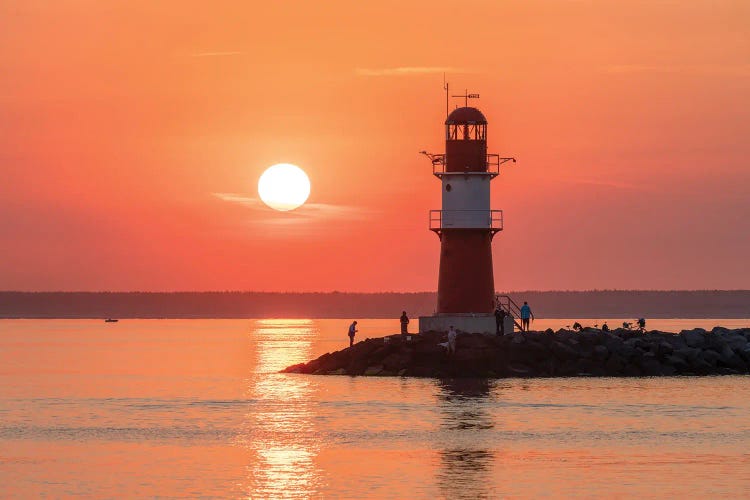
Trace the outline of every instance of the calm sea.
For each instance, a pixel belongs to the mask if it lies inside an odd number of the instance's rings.
[[[83,495],[92,497],[407,498],[473,498],[559,496],[608,497],[750,497],[750,377],[494,380],[433,380],[402,378],[322,377],[278,374],[280,369],[347,345],[346,320],[126,320],[112,324],[88,320],[0,320],[0,498]],[[750,326],[750,320],[653,320],[647,326],[671,331],[696,326]],[[396,332],[397,320],[360,320],[360,339]],[[573,320],[538,320],[535,328],[564,326]]]

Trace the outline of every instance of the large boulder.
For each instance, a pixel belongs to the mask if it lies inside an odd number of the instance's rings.
[[[526,359],[532,362],[543,362],[551,357],[551,352],[549,347],[542,342],[535,340],[530,340],[522,344],[515,346],[515,350],[522,353]]]
[[[328,353],[318,358],[318,362],[314,372],[327,373],[342,368],[347,364],[350,357],[350,353],[345,351],[341,351],[338,353]]]
[[[685,348],[678,349],[673,352],[673,355],[680,357],[688,362],[692,362],[700,358],[702,351],[696,348],[684,347]]]
[[[383,358],[382,363],[385,370],[397,372],[408,367],[412,357],[412,349],[403,349],[392,353]]]
[[[506,370],[511,376],[522,377],[528,377],[533,376],[534,373],[532,368],[524,364],[520,363],[512,363],[507,366]]]
[[[665,340],[661,340],[656,344],[657,348],[657,355],[661,358],[670,355],[675,351],[673,345]]]
[[[626,340],[619,348],[617,352],[621,356],[627,360],[635,358],[635,357],[640,356],[641,352],[640,350],[636,348],[634,343],[628,343]]]
[[[416,365],[406,370],[403,374],[404,376],[419,377],[436,377],[440,375],[437,368],[433,366],[420,365]]]
[[[596,345],[593,350],[593,357],[595,360],[602,361],[606,360],[609,354],[609,351],[607,347],[603,345]]]
[[[685,341],[688,347],[699,348],[703,346],[706,342],[705,336],[707,332],[703,329],[698,328],[691,330],[681,330],[680,335]]]
[[[571,360],[576,359],[580,357],[580,352],[577,350],[561,342],[556,341],[551,346],[553,355],[560,360]]]
[[[743,335],[732,332],[728,332],[728,333],[720,335],[725,344],[735,351],[743,351],[748,344],[747,338]]]
[[[604,367],[605,371],[608,376],[617,376],[622,374],[622,371],[625,365],[625,363],[619,355],[615,354],[611,354],[605,363]]]
[[[520,344],[525,343],[526,339],[523,333],[517,332],[511,336],[511,342],[515,344]]]
[[[645,352],[638,360],[638,364],[644,374],[648,376],[654,376],[661,375],[662,371],[661,364],[654,353],[649,352]]]
[[[456,353],[448,357],[447,363],[445,368],[449,376],[458,377],[484,377],[489,371],[493,370],[493,359],[492,352],[485,349],[469,348],[457,348]]]
[[[486,336],[481,334],[469,334],[463,333],[457,336],[457,349],[483,349],[489,347],[492,342],[492,338]]]
[[[603,341],[603,345],[606,346],[609,351],[613,353],[618,353],[622,350],[624,345],[624,341],[618,336],[611,335],[605,337]]]
[[[667,355],[664,360],[664,364],[671,365],[678,374],[682,374],[686,373],[690,371],[690,365],[687,360],[680,356],[676,355]]]
[[[735,353],[735,352],[729,345],[725,345],[720,353],[720,364],[725,367],[730,368],[739,372],[742,372],[746,370],[746,365],[743,359]]]
[[[366,368],[363,374],[363,375],[368,376],[374,376],[379,374],[384,371],[383,370],[383,365],[373,365],[375,366],[370,366]]]
[[[705,350],[701,352],[700,359],[705,362],[711,366],[715,366],[721,358],[721,355],[715,351],[711,350]]]

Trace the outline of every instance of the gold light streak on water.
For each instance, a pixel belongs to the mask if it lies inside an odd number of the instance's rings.
[[[253,329],[251,341],[255,342],[257,357],[255,375],[249,379],[248,397],[255,402],[255,408],[247,417],[245,431],[239,439],[252,451],[254,457],[248,467],[247,489],[249,497],[278,498],[299,498],[308,496],[319,489],[320,473],[316,468],[314,460],[319,451],[314,422],[314,411],[311,407],[315,398],[314,387],[309,378],[277,373],[284,367],[311,359],[311,346],[318,332],[313,320],[281,320],[269,319],[258,321]]]

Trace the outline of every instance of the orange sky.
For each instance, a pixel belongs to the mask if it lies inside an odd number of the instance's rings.
[[[750,168],[750,4],[744,1],[598,0],[443,2],[428,1],[368,2],[6,1],[0,9],[0,290],[131,290],[412,291],[436,289],[439,241],[427,228],[427,210],[440,207],[440,187],[420,149],[442,153],[443,70],[454,88],[482,93],[476,104],[489,119],[489,151],[519,157],[493,184],[493,208],[504,209],[506,230],[494,239],[497,290],[621,288],[750,288]],[[307,170],[313,184],[309,205],[291,213],[276,213],[256,203],[227,202],[228,196],[257,199],[256,182],[265,167],[289,161]]]

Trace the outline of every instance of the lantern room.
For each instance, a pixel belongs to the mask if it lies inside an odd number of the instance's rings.
[[[450,113],[445,122],[446,140],[446,151],[445,164],[447,172],[487,172],[487,121],[484,115],[478,109],[471,107],[460,107]]]

